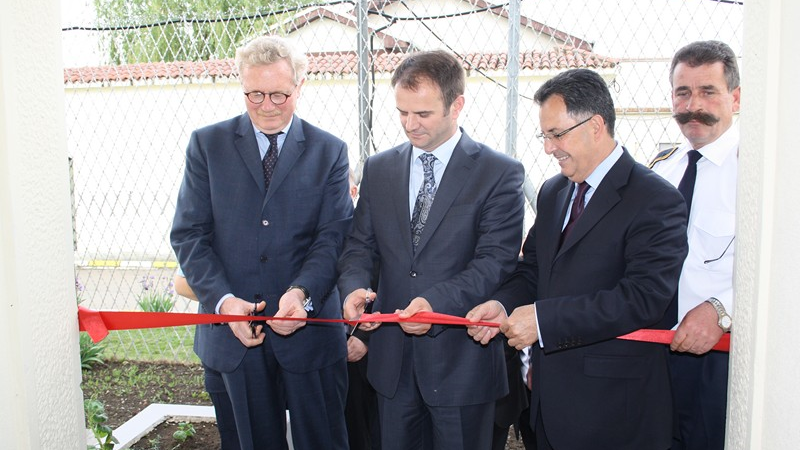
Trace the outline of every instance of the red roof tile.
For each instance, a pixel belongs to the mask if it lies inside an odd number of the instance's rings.
[[[222,77],[227,78],[237,76],[237,70],[233,59],[192,62],[187,61],[175,62],[131,64],[116,66],[104,66],[73,68],[64,68],[64,84],[82,84],[143,81],[157,79],[175,79],[184,78],[201,79]],[[520,70],[563,70],[580,67],[597,68],[612,68],[618,63],[617,59],[602,56],[588,51],[567,46],[556,48],[546,52],[533,51],[520,54]],[[354,52],[311,54],[309,60],[308,74],[311,78],[330,76],[349,76],[358,72],[358,59]],[[502,71],[506,69],[507,61],[507,53],[471,53],[464,56],[464,68],[468,70],[475,69],[493,71]],[[391,73],[410,53],[394,53],[378,52],[373,62],[375,72]]]

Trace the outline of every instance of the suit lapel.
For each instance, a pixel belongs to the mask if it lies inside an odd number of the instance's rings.
[[[545,254],[548,261],[553,261],[560,249],[559,248],[560,237],[566,214],[569,205],[572,192],[574,188],[574,183],[564,178],[565,183],[563,187],[557,191],[554,201],[552,210],[556,212],[546,223],[547,228],[543,231],[545,236],[553,236],[556,238],[543,241],[547,246]]]
[[[623,154],[620,158],[612,167],[595,190],[585,210],[558,252],[559,255],[573,246],[585,236],[615,205],[621,201],[619,190],[628,183],[629,176],[635,162],[628,152],[623,148]]]
[[[441,223],[445,215],[464,186],[468,183],[468,179],[481,149],[462,131],[462,136],[455,148],[437,189],[434,200],[427,221],[423,230],[416,251],[416,255],[421,253],[435,231]]]
[[[407,189],[390,189],[390,197],[395,209],[395,214],[398,219],[397,223],[399,224],[401,245],[409,251],[409,257],[413,255],[410,224],[409,198]],[[400,167],[400,170],[393,170],[387,174],[385,181],[377,181],[386,186],[404,186],[408,187],[410,182],[410,169],[412,150],[410,143],[400,147],[397,151],[394,167]]]
[[[250,174],[254,182],[259,186],[262,192],[264,189],[264,175],[258,145],[256,140],[252,123],[246,113],[241,116],[236,130],[237,136],[235,142],[235,146],[247,170]]]

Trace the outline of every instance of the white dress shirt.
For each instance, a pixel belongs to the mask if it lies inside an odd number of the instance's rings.
[[[422,163],[419,157],[425,151],[416,147],[412,147],[412,154],[410,166],[409,189],[409,220],[413,215],[413,211],[420,188],[424,180],[424,172]],[[461,137],[462,133],[458,128],[453,136],[431,152],[436,158],[434,165],[434,178],[436,183],[437,189],[441,182],[442,176],[453,153],[454,149]]]
[[[678,290],[679,299],[678,312],[679,322],[685,317],[686,313],[711,297],[715,297],[721,301],[729,315],[733,316],[733,276],[735,224],[735,214],[739,135],[738,128],[732,126],[715,141],[697,150],[704,156],[697,162],[697,174],[688,224],[688,234],[689,252],[682,269]],[[652,169],[677,187],[686,168],[688,160],[687,154],[692,148],[689,143],[684,143],[668,158],[657,163]]]

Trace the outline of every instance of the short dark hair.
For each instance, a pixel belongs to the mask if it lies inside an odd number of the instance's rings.
[[[670,83],[672,84],[673,77],[676,66],[680,63],[686,64],[690,67],[697,67],[703,65],[721,62],[724,68],[724,74],[729,92],[740,86],[740,78],[736,54],[728,45],[719,41],[710,40],[708,41],[699,41],[688,44],[677,51],[672,60],[670,71]]]
[[[613,101],[606,83],[600,75],[590,69],[573,69],[560,73],[543,84],[535,93],[534,100],[540,106],[553,95],[559,95],[565,103],[568,115],[578,119],[582,119],[595,115],[599,115],[605,120],[607,132],[614,138],[615,112]]]
[[[440,50],[413,53],[403,61],[393,74],[391,81],[392,88],[398,86],[412,90],[416,90],[420,83],[427,80],[438,86],[441,92],[445,110],[449,108],[458,96],[463,95],[465,90],[465,72],[460,62],[450,53]]]

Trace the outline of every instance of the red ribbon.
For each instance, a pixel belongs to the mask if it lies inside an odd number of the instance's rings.
[[[669,345],[673,339],[675,331],[671,330],[641,329],[617,338],[621,339],[639,341],[665,344]],[[711,350],[726,352],[729,352],[730,348],[730,333],[725,333]]]
[[[345,323],[351,325],[373,322],[388,323],[423,323],[444,325],[499,327],[499,324],[492,322],[480,322],[474,323],[465,318],[433,312],[421,311],[408,318],[400,318],[398,314],[364,314],[357,320],[308,318],[251,316],[189,313],[169,313],[130,311],[97,311],[78,306],[79,331],[86,331],[95,343],[105,338],[111,330],[122,330],[156,328],[247,321],[287,320],[302,321],[313,323]],[[619,337],[620,339],[669,344],[675,331],[644,329]],[[724,334],[713,350],[729,351],[730,334]]]

